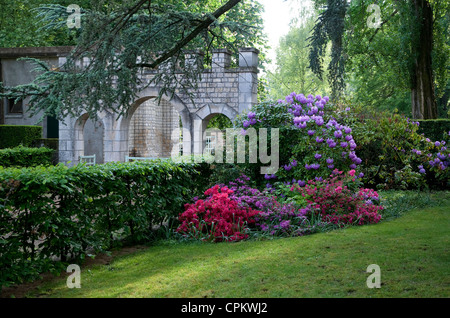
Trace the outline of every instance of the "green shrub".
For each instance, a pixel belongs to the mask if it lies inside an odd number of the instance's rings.
[[[418,120],[419,124],[418,133],[420,134],[424,134],[424,136],[434,141],[440,141],[443,139],[443,135],[448,135],[450,131],[450,119],[438,119],[434,120]]]
[[[362,161],[362,169],[366,186],[382,189],[415,189],[427,187],[439,189],[450,187],[450,171],[449,167],[450,161],[450,149],[446,148],[450,139],[448,134],[442,134],[440,139],[431,139],[418,133],[418,129],[420,124],[396,113],[384,112],[370,108],[354,105],[344,110],[335,110],[335,117],[341,122],[352,127],[355,140],[358,146],[356,150]]]
[[[36,139],[42,138],[42,126],[12,125],[0,125],[0,148],[13,148],[20,145],[27,147],[31,146]]]
[[[0,168],[0,269],[0,286],[32,278],[45,271],[59,271],[67,260],[80,261],[85,258],[88,250],[93,253],[104,251],[121,241],[141,242],[147,240],[155,226],[163,224],[173,224],[186,202],[197,192],[204,191],[198,187],[203,184],[200,172],[207,164],[197,164],[165,162],[134,162],[132,163],[111,163],[89,167],[82,165],[69,168],[61,164],[56,166],[28,168]],[[60,258],[62,262],[51,261],[55,257]]]
[[[52,165],[53,159],[54,150],[47,148],[43,147],[39,148],[33,148],[18,146],[19,147],[12,148],[0,149],[0,166],[7,167],[33,167],[41,165],[45,166]]]

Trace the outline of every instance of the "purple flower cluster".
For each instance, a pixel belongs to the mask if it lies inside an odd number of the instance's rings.
[[[255,113],[250,111],[247,115],[248,120],[244,120],[243,123],[243,125],[244,129],[245,129],[251,126],[251,125],[255,125],[258,121],[256,118],[256,114]]]
[[[450,154],[447,149],[445,140],[437,141],[432,141],[428,138],[423,137],[428,149],[426,154],[422,151],[414,148],[410,151],[418,156],[420,161],[427,162],[430,170],[434,169],[440,171],[448,170],[447,169],[450,165]],[[419,174],[425,174],[426,170],[423,164],[418,166]]]
[[[313,171],[318,170],[322,167],[326,167],[329,169],[335,169],[335,165],[341,166],[344,162],[348,162],[348,167],[353,170],[363,161],[355,155],[355,150],[357,146],[353,138],[351,128],[340,124],[333,118],[325,120],[324,115],[324,110],[329,100],[327,96],[323,97],[319,95],[314,96],[311,94],[307,96],[293,92],[285,98],[286,101],[280,100],[279,103],[286,103],[288,112],[292,114],[292,120],[294,127],[305,131],[305,135],[312,139],[312,145],[313,149],[323,149],[321,147],[328,147],[322,150],[327,154],[339,151],[338,149],[345,150],[337,152],[343,157],[341,159],[333,154],[334,159],[338,159],[339,162],[327,160],[326,164],[320,161],[328,159],[321,153],[316,153],[313,158],[317,162],[310,163],[305,163],[304,168],[308,171]],[[293,167],[289,165],[284,165],[284,171],[290,171]],[[348,157],[352,161],[347,161]]]

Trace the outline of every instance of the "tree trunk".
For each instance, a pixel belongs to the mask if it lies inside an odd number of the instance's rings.
[[[414,68],[411,75],[411,89],[412,115],[414,119],[433,119],[437,118],[437,107],[434,86],[432,66],[432,59],[431,55],[433,47],[433,12],[430,3],[426,0],[414,0],[414,8],[415,16],[418,21],[419,27],[419,32],[415,47],[417,50],[414,64]]]

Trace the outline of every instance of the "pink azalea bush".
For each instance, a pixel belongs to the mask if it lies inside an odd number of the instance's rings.
[[[322,217],[322,220],[335,224],[344,225],[349,224],[354,225],[358,225],[378,223],[381,219],[380,211],[384,208],[380,204],[378,193],[372,189],[359,188],[358,179],[354,178],[355,170],[350,170],[346,175],[342,171],[334,170],[332,175],[323,181],[311,180],[302,188],[296,184],[291,187],[291,191],[296,191],[306,198],[310,209]]]
[[[234,191],[225,186],[221,187],[217,185],[204,192],[206,198],[197,200],[194,204],[185,204],[185,211],[178,217],[181,224],[177,229],[177,232],[188,237],[194,237],[198,239],[218,242],[221,241],[239,241],[248,237],[247,231],[250,226],[255,223],[255,216],[261,212],[248,207],[240,206],[237,201],[230,197]]]

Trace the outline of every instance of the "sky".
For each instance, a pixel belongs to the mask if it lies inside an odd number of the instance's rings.
[[[294,18],[298,13],[301,7],[311,5],[311,0],[258,0],[265,7],[265,11],[262,17],[263,17],[265,25],[265,30],[268,37],[271,48],[270,52],[268,52],[269,57],[274,64],[275,59],[275,50],[279,42],[280,37],[288,33],[289,29],[289,24],[292,18]],[[267,67],[273,70],[273,64]]]

